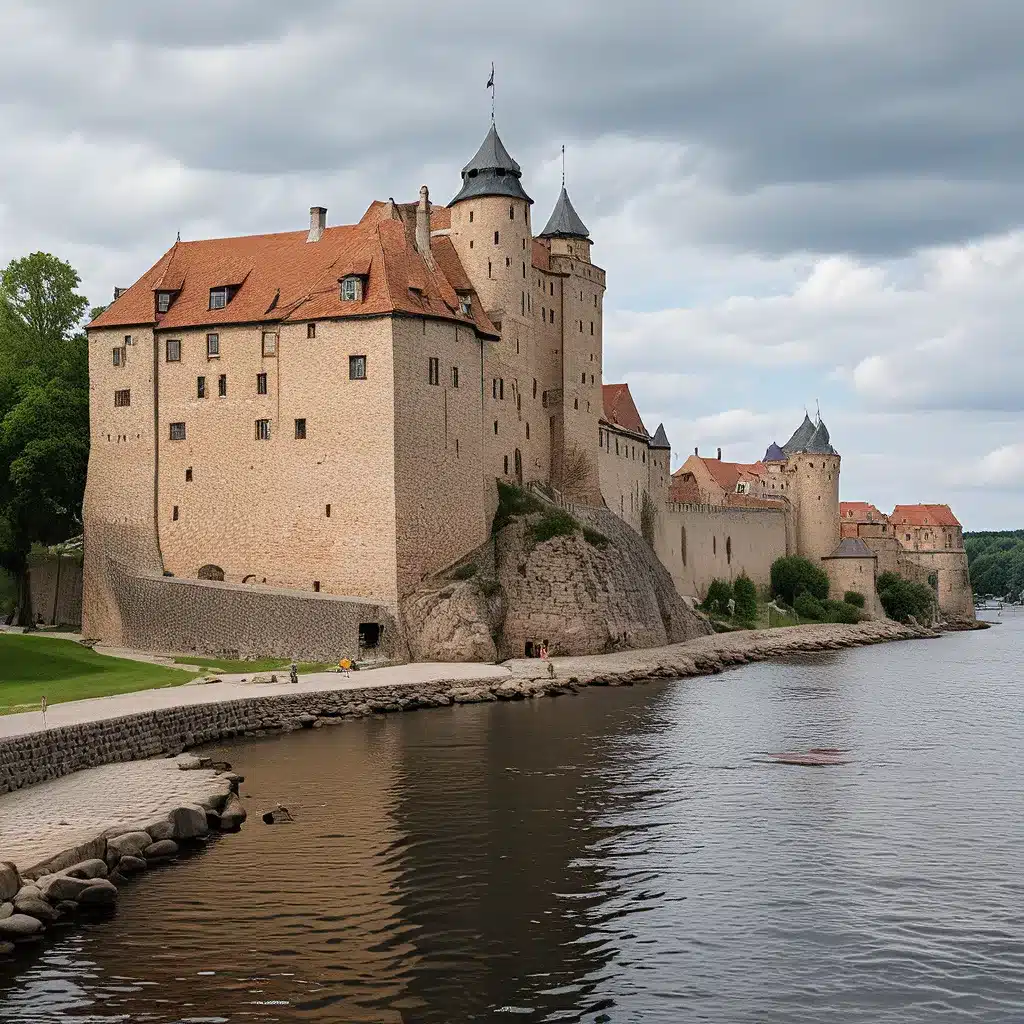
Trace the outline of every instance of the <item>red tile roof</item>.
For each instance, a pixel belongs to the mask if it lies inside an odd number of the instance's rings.
[[[603,419],[609,424],[620,427],[630,432],[644,436],[649,436],[630,393],[628,384],[602,384],[603,409],[604,413]]]
[[[695,456],[704,464],[713,479],[725,492],[735,492],[737,483],[744,480],[749,481],[759,480],[766,472],[766,468],[763,463],[745,464],[726,462],[718,459]],[[683,472],[681,468],[677,473]]]
[[[875,522],[885,523],[889,522],[889,517],[882,513],[871,503],[857,501],[840,503],[840,520],[860,523]]]
[[[961,525],[949,506],[944,504],[920,504],[918,505],[899,505],[895,506],[891,519],[893,523],[900,525],[921,526],[960,527]]]
[[[687,503],[700,503],[702,498],[696,481],[689,473],[686,476],[673,476],[670,482],[669,499],[674,502]]]
[[[498,336],[478,301],[472,303],[470,316],[462,313],[456,289],[469,289],[469,282],[448,237],[434,238],[430,249],[437,267],[428,266],[413,244],[414,218],[409,218],[411,207],[374,202],[358,224],[326,228],[319,242],[308,243],[306,231],[176,243],[150,270],[88,326],[95,328],[150,324],[166,329],[247,323],[296,321],[399,313],[435,317],[464,323],[489,336]],[[365,276],[362,301],[341,301],[338,279],[352,274]],[[209,289],[227,285],[237,289],[224,309],[209,310]],[[168,313],[156,315],[154,291],[178,291]]]

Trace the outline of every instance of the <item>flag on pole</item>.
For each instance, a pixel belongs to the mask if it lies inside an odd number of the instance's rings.
[[[494,88],[494,65],[492,61],[492,63],[490,75],[485,88]]]

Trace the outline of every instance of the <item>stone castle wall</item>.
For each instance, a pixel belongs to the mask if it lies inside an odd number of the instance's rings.
[[[646,442],[635,436],[603,426],[600,434],[605,440],[598,453],[601,495],[607,508],[617,515],[635,530],[640,531],[644,495],[651,492],[651,469],[647,459],[652,455]]]

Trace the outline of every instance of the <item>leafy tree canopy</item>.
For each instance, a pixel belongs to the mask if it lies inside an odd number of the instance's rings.
[[[988,596],[1018,600],[1024,595],[1024,529],[1013,531],[965,533],[964,544],[968,557],[971,581],[975,595],[981,597]]]
[[[805,558],[798,556],[786,556],[775,560],[771,568],[771,583],[773,595],[793,606],[796,598],[800,593],[806,592],[820,601],[825,600],[829,592],[829,581],[826,572]]]

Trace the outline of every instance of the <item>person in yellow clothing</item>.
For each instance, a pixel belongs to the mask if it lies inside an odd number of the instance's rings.
[[[351,662],[347,657],[343,657],[339,662],[339,668],[343,674],[348,675],[350,672],[351,666]]]

